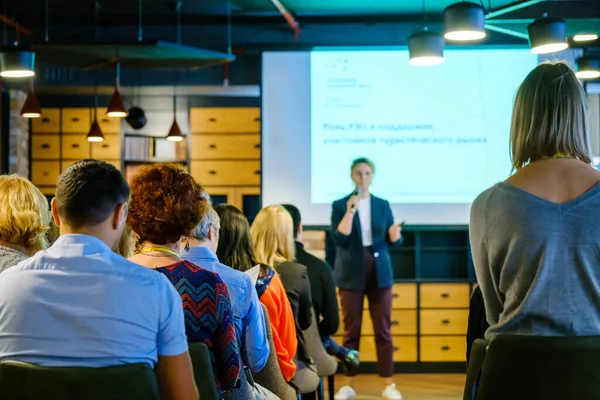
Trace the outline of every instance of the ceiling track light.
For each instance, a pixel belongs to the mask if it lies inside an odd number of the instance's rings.
[[[33,84],[33,80],[30,80],[29,85],[29,90],[25,101],[20,111],[21,117],[26,118],[39,118],[41,115],[41,111],[38,100],[35,95]]]
[[[475,41],[480,40],[486,37],[485,24],[485,9],[479,4],[466,1],[452,4],[444,9],[444,21],[445,31],[444,38],[453,41]]]
[[[445,42],[443,37],[437,33],[426,30],[414,33],[408,38],[409,58],[409,64],[415,66],[431,66],[438,65],[444,62],[443,54]]]
[[[536,20],[527,27],[531,51],[534,54],[542,54],[555,53],[567,49],[569,46],[567,42],[567,26],[564,20],[559,18],[551,18],[545,17]]]
[[[583,80],[600,78],[600,59],[596,57],[590,56],[584,56],[577,59],[576,62],[578,69],[576,75],[578,78]]]
[[[35,53],[31,51],[20,49],[15,47],[15,48],[4,49],[0,54],[0,76],[7,78],[22,78],[34,76]]]

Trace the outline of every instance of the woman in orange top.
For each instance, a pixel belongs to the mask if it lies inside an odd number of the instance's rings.
[[[250,227],[246,218],[241,211],[230,205],[223,204],[213,207],[220,217],[221,227],[219,237],[219,245],[217,249],[217,256],[220,262],[250,275],[255,285],[260,302],[265,305],[269,315],[274,343],[280,368],[284,379],[289,383],[294,376],[297,368],[293,360],[298,345],[294,318],[293,313],[281,280],[272,268],[266,265],[259,265],[255,260],[253,246],[250,234]]]

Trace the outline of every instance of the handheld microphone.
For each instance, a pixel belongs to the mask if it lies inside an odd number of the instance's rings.
[[[360,196],[361,192],[362,194],[362,189],[361,187],[357,187],[352,194],[352,196]],[[356,205],[352,205],[351,209],[355,211]]]

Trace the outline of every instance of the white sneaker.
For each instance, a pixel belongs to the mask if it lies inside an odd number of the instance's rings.
[[[391,384],[391,385],[386,386],[382,394],[382,397],[387,400],[402,400],[403,398],[402,394],[397,390],[395,384]]]
[[[354,389],[352,387],[348,386],[344,386],[339,389],[334,398],[337,400],[348,400],[353,399],[356,397],[356,393]]]

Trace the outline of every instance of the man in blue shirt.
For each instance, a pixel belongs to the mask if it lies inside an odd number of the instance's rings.
[[[216,253],[219,238],[220,220],[215,210],[211,208],[207,215],[193,231],[189,239],[190,249],[182,252],[183,258],[207,270],[217,273],[227,285],[231,300],[235,326],[241,349],[241,354],[245,365],[250,368],[252,372],[259,372],[266,364],[270,351],[263,312],[255,289],[251,279],[247,274],[236,270],[219,262]]]
[[[155,367],[162,394],[165,398],[198,399],[184,328],[183,310],[180,296],[164,275],[130,262],[110,250],[117,245],[127,217],[129,188],[121,173],[111,164],[94,160],[84,160],[71,165],[59,178],[55,197],[51,205],[53,217],[60,230],[60,236],[53,246],[10,268],[0,274],[0,360],[13,360],[47,366],[99,367],[144,362]]]

